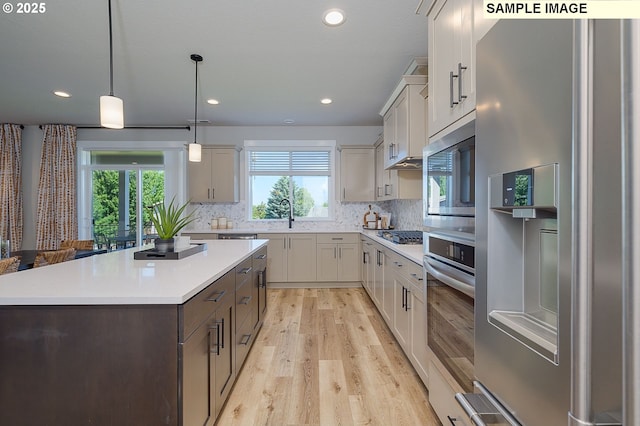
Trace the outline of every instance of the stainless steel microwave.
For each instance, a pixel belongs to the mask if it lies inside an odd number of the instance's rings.
[[[425,146],[423,154],[423,185],[424,221],[425,231],[433,230],[462,232],[466,234],[474,234],[475,224],[475,123],[472,122]]]

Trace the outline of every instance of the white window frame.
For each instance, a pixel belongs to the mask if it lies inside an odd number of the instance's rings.
[[[329,151],[328,202],[328,217],[314,217],[310,218],[296,217],[296,221],[334,221],[336,204],[335,197],[335,176],[336,140],[245,140],[244,144],[245,164],[244,171],[246,195],[246,217],[249,222],[275,222],[286,221],[288,218],[278,219],[256,219],[252,218],[252,191],[250,167],[251,156],[251,152],[256,151]]]

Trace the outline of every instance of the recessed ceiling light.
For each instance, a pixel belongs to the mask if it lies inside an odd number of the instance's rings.
[[[323,16],[323,21],[325,25],[332,26],[338,26],[342,24],[346,19],[343,11],[339,9],[330,9],[325,12]]]
[[[285,124],[294,124],[295,122],[295,120],[291,119],[284,119],[283,122]]]
[[[63,91],[53,91],[52,93],[58,97],[67,98],[71,97],[71,94],[68,93]]]
[[[332,99],[328,98],[325,98],[320,101],[320,102],[325,105],[331,104],[333,102]]]
[[[216,99],[215,99],[211,98],[213,99],[209,99],[208,98],[207,103],[213,105],[218,105],[219,103],[220,102]]]

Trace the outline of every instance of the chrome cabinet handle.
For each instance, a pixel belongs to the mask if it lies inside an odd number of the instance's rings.
[[[254,258],[257,259],[264,259],[268,256],[264,254],[259,254],[261,255],[258,255]]]
[[[459,102],[454,101],[454,92],[453,81],[454,77],[459,77],[456,75],[454,75],[453,71],[450,71],[450,108],[452,108]]]
[[[241,345],[248,345],[248,344],[250,340],[252,335],[250,334],[246,335],[243,335],[240,342]]]
[[[211,198],[210,193],[210,188],[207,189],[208,193],[207,197],[208,199]]]
[[[337,258],[337,249],[338,248],[334,247],[334,259]]]
[[[208,301],[217,302],[225,295],[226,291],[227,290],[222,290],[224,291],[214,293],[208,298],[205,300]]]
[[[463,87],[462,78],[462,71],[467,69],[467,67],[462,65],[459,61],[458,66],[458,76],[457,74],[458,80],[458,101],[462,103],[462,100],[467,98],[467,96],[466,95],[462,95],[462,85]]]
[[[252,298],[251,296],[247,296],[243,297],[239,303],[239,304],[244,305],[248,305]]]
[[[216,329],[216,345],[210,345],[210,353],[214,353],[218,356],[220,355],[220,349],[224,347],[224,318],[220,321],[216,321],[208,328],[211,330]],[[214,352],[213,347],[214,346],[216,347]],[[222,337],[220,336],[222,332]]]
[[[245,275],[249,273],[252,269],[252,267],[247,267],[242,269],[237,273],[241,274],[245,274]]]
[[[212,188],[212,199],[215,199],[215,188]]]

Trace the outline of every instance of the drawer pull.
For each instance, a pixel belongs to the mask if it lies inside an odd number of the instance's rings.
[[[250,340],[252,335],[250,334],[246,335],[243,335],[240,341],[240,344],[247,346]]]
[[[214,353],[219,356],[220,354],[220,349],[224,347],[224,318],[220,321],[214,321],[213,325],[208,328],[211,330],[216,329],[216,343],[213,345],[210,344],[210,353]],[[221,335],[222,332],[222,337]],[[215,351],[214,349],[215,346]]]
[[[244,305],[248,305],[252,298],[252,296],[247,296],[243,297],[239,303],[239,304]]]
[[[245,274],[245,275],[249,273],[252,269],[252,267],[246,267],[248,268],[244,268],[239,271],[240,274]]]
[[[452,426],[456,426],[457,420],[458,419],[454,417],[452,418],[451,416],[447,415],[447,418]]]
[[[257,259],[264,259],[268,256],[265,254],[261,254],[259,255],[258,255],[254,258]]]
[[[343,240],[343,237],[332,237],[332,240]]]
[[[222,290],[224,291],[214,293],[208,298],[205,300],[208,301],[217,302],[225,295],[226,291],[227,290]]]
[[[411,273],[410,275],[419,281],[423,281],[423,278],[417,274],[415,273]]]

